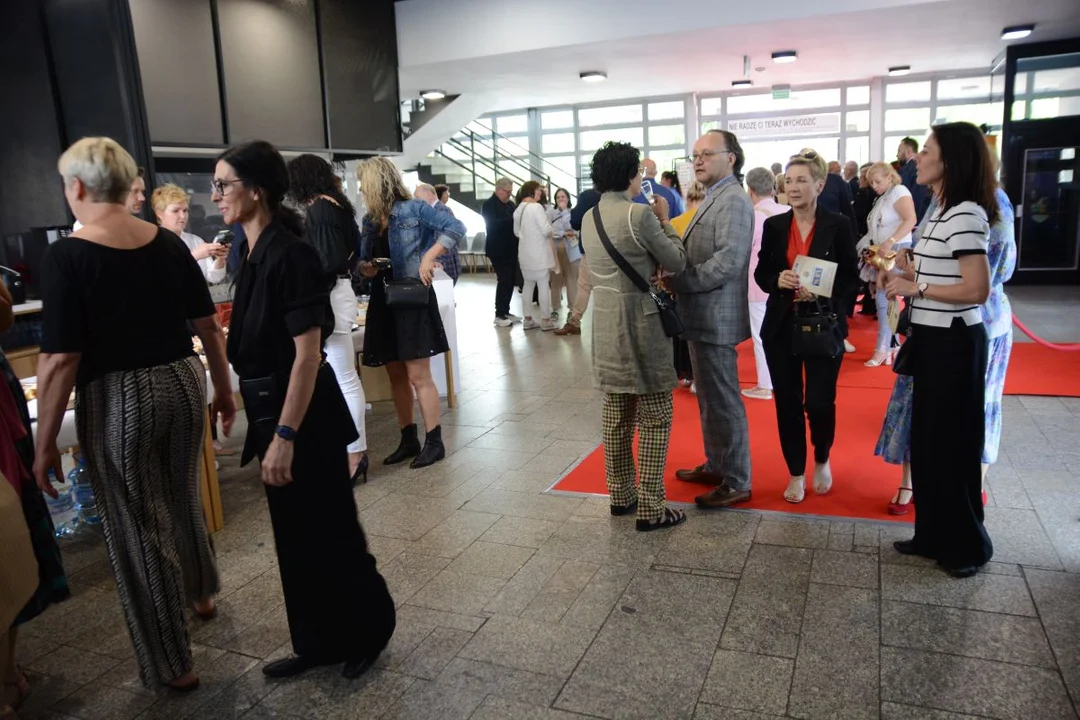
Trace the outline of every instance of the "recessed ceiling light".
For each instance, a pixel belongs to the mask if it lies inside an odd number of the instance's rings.
[[[600,82],[607,79],[607,73],[600,71],[586,71],[579,74],[580,79],[587,82]]]
[[[792,50],[773,52],[771,55],[773,61],[777,63],[791,63],[797,61],[797,51]]]
[[[419,95],[426,100],[440,100],[446,98],[446,91],[435,89],[431,89],[427,90],[422,90]]]
[[[895,66],[888,69],[888,74],[891,76],[903,76],[909,74],[911,69],[910,66]]]
[[[747,79],[738,80],[732,81],[731,86],[736,88],[741,87],[749,87],[753,85],[752,80]]]
[[[1027,37],[1033,32],[1036,25],[1032,24],[1020,25],[1007,27],[1003,29],[1001,36],[1001,40],[1010,40],[1021,39]]]

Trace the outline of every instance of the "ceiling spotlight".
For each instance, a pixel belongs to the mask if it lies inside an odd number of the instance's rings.
[[[797,51],[793,50],[783,51],[773,52],[771,55],[773,61],[777,63],[791,63],[797,61]]]
[[[1020,25],[1007,27],[1003,29],[1001,36],[1001,40],[1012,40],[1026,38],[1033,32],[1036,25],[1032,24]]]
[[[888,74],[891,76],[903,76],[909,74],[911,69],[910,66],[895,66],[888,69]]]
[[[747,79],[738,80],[732,81],[731,86],[736,88],[745,87],[749,87],[753,85],[752,80]]]
[[[600,82],[607,79],[607,73],[600,71],[586,71],[579,74],[580,79],[587,82]]]
[[[430,89],[428,90],[423,90],[419,93],[421,97],[426,100],[440,100],[446,98],[446,91],[435,89]]]

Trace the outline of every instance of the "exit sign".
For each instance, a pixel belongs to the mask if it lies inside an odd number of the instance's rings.
[[[790,86],[780,86],[772,88],[772,96],[774,100],[785,100],[790,98]]]

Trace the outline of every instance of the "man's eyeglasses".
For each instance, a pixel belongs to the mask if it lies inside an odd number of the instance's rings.
[[[236,183],[244,182],[240,179],[230,180],[218,180],[216,179],[211,181],[211,194],[215,193],[220,196],[224,196],[226,193],[229,186]]]
[[[716,155],[723,152],[731,153],[733,152],[725,148],[720,150],[706,150],[687,156],[687,159],[696,164],[699,160],[703,161],[707,161]]]

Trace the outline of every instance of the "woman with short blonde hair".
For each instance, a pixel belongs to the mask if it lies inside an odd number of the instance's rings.
[[[196,235],[186,232],[189,217],[190,197],[187,191],[170,182],[155,189],[151,197],[151,204],[158,222],[163,227],[173,232],[182,240],[198,263],[208,283],[213,284],[221,282],[225,277],[228,248],[218,243],[208,243]]]
[[[891,364],[900,346],[888,325],[888,302],[884,287],[892,271],[877,268],[868,260],[875,255],[881,263],[900,246],[910,246],[912,232],[917,222],[917,217],[911,193],[902,183],[899,174],[889,163],[877,162],[867,170],[867,183],[878,196],[867,219],[868,232],[859,242],[857,249],[864,258],[860,276],[865,281],[871,283],[870,290],[875,299],[879,328],[877,342],[873,356],[865,364],[868,368]]]
[[[168,229],[156,227],[130,215],[124,204],[137,170],[133,159],[111,138],[84,138],[68,149],[58,161],[67,200],[82,228],[50,245],[42,264],[43,334],[38,371],[38,429],[33,473],[42,492],[56,498],[49,476],[63,478],[56,440],[72,388],[76,388],[76,430],[101,518],[106,545],[143,683],[186,691],[197,688],[184,608],[192,603],[200,617],[213,617],[219,580],[204,521],[198,487],[207,394],[205,370],[193,351],[189,322],[203,343],[214,387],[213,416],[221,415],[227,437],[236,412],[223,335],[205,278],[191,255]]]

